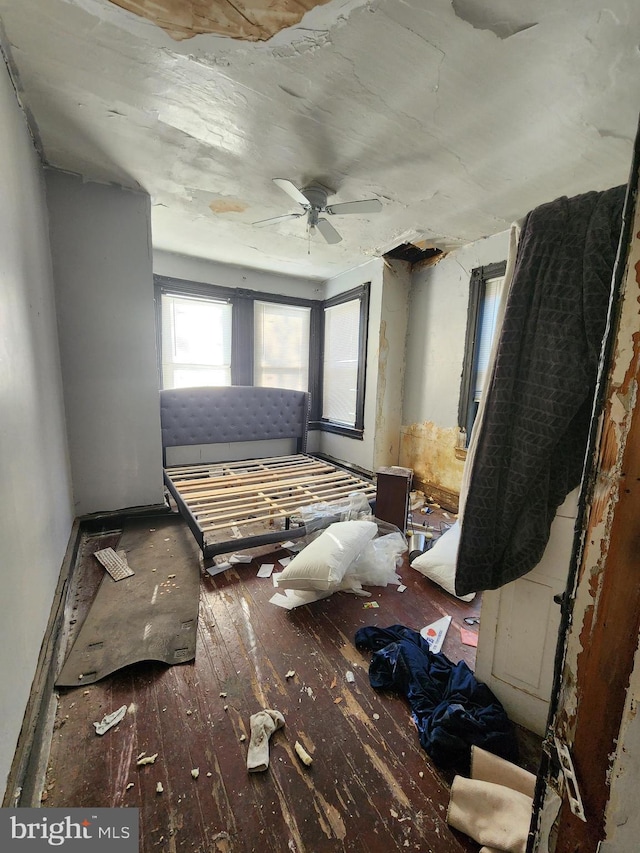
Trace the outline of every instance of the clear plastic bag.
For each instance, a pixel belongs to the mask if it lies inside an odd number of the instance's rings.
[[[337,521],[360,520],[373,520],[373,514],[366,496],[361,492],[352,492],[347,498],[335,503],[320,502],[299,508],[295,518],[303,523],[308,535],[324,529],[332,523]]]
[[[362,586],[385,586],[389,584],[400,584],[401,580],[396,570],[401,564],[403,555],[408,549],[407,541],[403,533],[395,526],[375,518],[378,528],[378,535],[369,542],[347,569],[341,585],[342,589],[364,594]]]

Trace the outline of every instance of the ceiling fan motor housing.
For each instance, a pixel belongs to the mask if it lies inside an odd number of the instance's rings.
[[[303,194],[308,200],[312,208],[320,210],[324,209],[326,207],[328,195],[328,190],[318,185],[312,185],[301,190]]]

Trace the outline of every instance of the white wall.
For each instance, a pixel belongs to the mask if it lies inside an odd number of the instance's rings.
[[[410,297],[411,303],[407,341],[407,358],[403,415],[403,424],[430,420],[443,427],[457,426],[458,404],[465,342],[470,276],[472,268],[507,259],[509,231],[467,245],[448,255],[438,263],[413,272]]]
[[[412,468],[418,481],[444,491],[440,499],[446,494],[457,500],[465,461],[456,456],[458,408],[464,354],[471,269],[507,259],[509,232],[503,232],[456,250],[435,264],[414,270],[412,277],[406,356],[406,366],[401,435],[400,464]]]
[[[70,478],[68,462],[44,186],[41,168],[4,64],[0,63],[0,306],[0,466],[3,475],[0,496],[0,557],[2,588],[0,599],[0,788],[4,791],[73,520]]]
[[[148,195],[88,181],[54,170],[47,172],[47,192],[65,400],[76,515],[163,503],[163,492],[152,268],[150,241],[150,203]]]
[[[323,299],[324,287],[322,282],[291,276],[287,276],[259,270],[223,264],[187,256],[158,251],[153,252],[153,271],[157,274],[192,281],[234,288],[245,288],[257,291],[307,299]]]

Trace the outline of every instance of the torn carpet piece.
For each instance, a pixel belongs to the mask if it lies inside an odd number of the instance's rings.
[[[123,667],[142,660],[156,660],[171,664],[185,663],[195,657],[200,577],[197,548],[189,531],[176,516],[153,518],[152,530],[148,519],[130,519],[125,522],[122,536],[118,547],[124,550],[136,574],[116,581],[105,571],[99,587],[56,681],[57,687],[75,687],[92,683]],[[174,547],[194,555],[194,560],[173,560]]]
[[[455,583],[457,596],[499,587],[529,572],[539,561],[545,549],[556,509],[581,479],[602,341],[604,336],[613,270],[619,240],[625,186],[601,192],[590,192],[570,199],[563,197],[529,212],[520,235],[514,271],[484,407],[484,415],[479,427],[462,522]]]
[[[371,650],[373,654],[369,669],[370,684],[376,689],[396,691],[408,699],[419,735],[421,745],[439,767],[465,773],[469,771],[471,746],[477,745],[510,761],[516,761],[518,752],[514,727],[499,701],[485,684],[477,681],[464,661],[454,664],[442,653],[431,653],[428,642],[416,631],[400,624],[384,629],[371,626],[359,629],[354,636],[357,648]]]

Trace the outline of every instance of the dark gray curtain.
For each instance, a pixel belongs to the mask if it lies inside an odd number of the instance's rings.
[[[456,572],[456,591],[460,595],[501,586],[530,571],[542,557],[557,508],[581,478],[616,254],[619,241],[625,186],[601,192],[591,192],[571,198],[563,197],[535,209],[527,215],[519,240],[515,266],[490,383],[486,389],[485,414],[479,431],[462,522]]]

